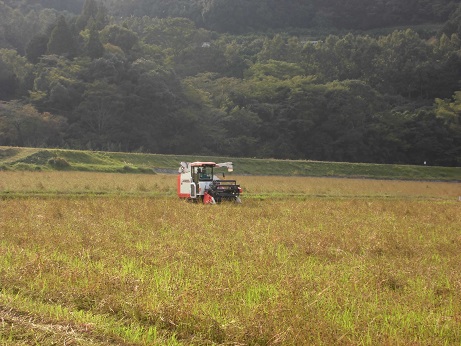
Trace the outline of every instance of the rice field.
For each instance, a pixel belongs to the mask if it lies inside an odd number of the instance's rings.
[[[461,183],[451,182],[410,181],[394,180],[351,179],[281,176],[234,176],[228,174],[227,178],[237,180],[244,190],[244,196],[251,199],[277,198],[315,198],[319,197],[334,198],[385,198],[457,200],[461,195]],[[83,172],[61,172],[57,171],[39,172],[17,171],[0,171],[0,196],[7,197],[27,196],[74,196],[89,195],[163,197],[169,197],[176,196],[176,181],[173,175],[128,174]]]
[[[170,175],[134,175],[67,172],[0,172],[0,344],[5,345],[55,344],[78,345],[461,345],[461,200],[461,183],[415,182],[319,178],[236,176],[245,191],[242,205],[226,204],[212,206],[187,203],[176,198],[175,177]]]

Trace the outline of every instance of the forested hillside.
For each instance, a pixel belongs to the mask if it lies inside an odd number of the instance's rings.
[[[258,0],[141,0],[137,1],[107,0],[0,0],[0,145],[50,147],[119,151],[260,157],[384,163],[406,163],[455,166],[461,165],[461,1],[435,0],[353,0]]]

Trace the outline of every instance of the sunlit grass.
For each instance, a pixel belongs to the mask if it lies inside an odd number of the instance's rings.
[[[248,194],[241,205],[227,204],[207,206],[179,201],[174,195],[174,176],[103,175],[41,172],[14,175],[1,181],[11,191],[34,192],[41,181],[44,191],[109,191],[109,196],[84,195],[78,198],[48,197],[6,198],[0,201],[0,315],[0,341],[4,345],[46,343],[162,345],[259,344],[301,345],[305,344],[384,345],[459,345],[461,338],[461,232],[461,203],[457,199],[460,184],[295,178],[237,177]],[[155,186],[164,194],[150,195]],[[133,194],[118,196],[117,191]]]
[[[150,194],[171,195],[176,192],[175,180],[171,176],[165,175],[133,174],[102,173],[86,172],[60,172],[56,171],[44,172],[18,172],[6,171],[0,173],[0,194],[5,194],[9,193],[14,194],[22,193],[49,194],[55,193],[68,194]]]
[[[406,181],[392,180],[350,179],[299,177],[270,177],[229,175],[228,179],[236,179],[243,188],[246,196],[259,198],[274,197],[280,196],[284,198],[288,195],[295,197],[380,197],[458,199],[461,194],[461,184],[446,182]],[[17,194],[50,194],[54,193],[67,194],[104,194],[160,196],[174,196],[176,192],[176,185],[175,175],[125,174],[107,173],[73,172],[6,172],[0,172],[0,195]]]
[[[269,195],[279,194],[286,195],[322,197],[390,197],[413,198],[421,197],[426,198],[442,198],[457,199],[461,194],[461,184],[457,183],[441,182],[410,181],[390,180],[356,179],[321,178],[305,177],[271,177],[245,176],[237,178],[246,192],[253,194]]]

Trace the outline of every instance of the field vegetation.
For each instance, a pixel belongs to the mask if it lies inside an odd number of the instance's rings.
[[[209,206],[186,203],[175,198],[175,180],[173,175],[115,174],[79,172],[10,172],[0,172],[0,340],[2,345],[56,344],[79,345],[299,345],[304,344],[335,345],[459,345],[461,341],[461,254],[460,183],[321,178],[237,176],[245,191],[242,205],[228,204]]]
[[[234,175],[227,173],[227,178],[237,179],[244,189],[244,199],[260,199],[277,198],[282,200],[288,198],[305,199],[322,197],[327,198],[368,198],[391,199],[426,199],[455,201],[461,194],[461,184],[454,182],[443,182],[364,179],[354,179],[289,176],[246,176]],[[171,197],[176,196],[176,181],[174,175],[162,174],[126,174],[91,172],[74,172],[46,171],[40,172],[18,171],[6,171],[1,173],[0,188],[0,197],[4,199],[19,197],[57,197],[100,196],[116,197],[120,196],[149,197]]]
[[[0,170],[15,171],[79,171],[115,173],[155,173],[176,172],[180,161],[196,161],[233,162],[239,174],[264,175],[331,177],[345,177],[387,179],[461,181],[461,167],[446,167],[426,165],[401,165],[313,161],[309,160],[287,160],[223,157],[212,156],[170,155],[137,153],[105,152],[53,149],[27,148],[0,146]]]

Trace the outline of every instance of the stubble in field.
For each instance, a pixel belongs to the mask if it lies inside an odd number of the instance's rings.
[[[458,345],[461,339],[461,275],[459,271],[461,239],[460,203],[431,191],[431,197],[424,198],[417,192],[410,198],[398,198],[394,190],[392,199],[368,197],[364,194],[342,191],[339,198],[325,198],[306,193],[309,198],[282,196],[270,198],[276,189],[264,189],[264,178],[252,182],[248,176],[246,188],[255,194],[241,205],[204,206],[186,203],[173,198],[136,196],[7,199],[0,202],[0,308],[25,313],[47,325],[70,326],[80,333],[72,339],[74,343],[195,344],[420,344],[439,344]],[[17,331],[8,320],[1,325],[2,338],[12,344],[31,337]],[[294,191],[313,188],[298,179]],[[43,334],[37,333],[35,341],[47,340]],[[317,189],[330,189],[330,194],[336,188],[317,185]]]

